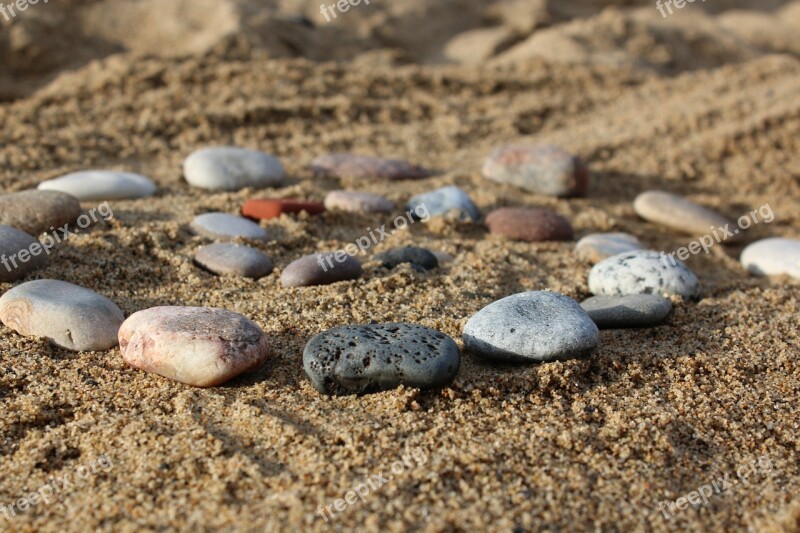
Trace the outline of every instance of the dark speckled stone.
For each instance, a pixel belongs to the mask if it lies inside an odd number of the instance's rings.
[[[391,269],[396,267],[404,263],[410,263],[415,270],[420,271],[426,271],[434,269],[438,267],[438,259],[432,252],[426,249],[418,247],[402,247],[375,255],[375,259],[382,262],[383,267]]]

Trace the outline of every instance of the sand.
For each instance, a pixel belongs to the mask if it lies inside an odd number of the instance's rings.
[[[16,531],[272,530],[457,531],[799,531],[800,521],[798,441],[800,281],[750,277],[737,261],[743,245],[760,237],[800,237],[800,44],[800,3],[713,0],[662,19],[650,1],[602,9],[602,2],[374,1],[328,24],[320,18],[318,2],[170,2],[75,1],[34,6],[0,32],[0,190],[18,191],[71,171],[98,166],[141,173],[153,178],[160,188],[154,199],[111,202],[114,218],[72,238],[53,253],[48,266],[25,279],[57,278],[88,287],[113,299],[126,314],[157,305],[219,306],[239,312],[256,321],[270,336],[274,356],[263,369],[214,389],[195,389],[126,367],[118,350],[73,354],[0,328],[0,503],[7,506],[65,475],[75,483],[7,521],[0,506],[0,528]],[[455,183],[468,191],[484,213],[498,206],[546,206],[571,219],[578,238],[594,231],[629,231],[649,246],[672,252],[692,239],[638,219],[631,202],[643,190],[657,188],[685,195],[734,219],[768,203],[776,219],[753,226],[743,243],[692,257],[687,264],[700,276],[705,298],[696,305],[679,301],[666,325],[651,329],[603,331],[599,348],[586,359],[525,366],[493,366],[466,354],[454,385],[442,391],[399,390],[360,397],[323,397],[313,389],[302,370],[301,351],[311,336],[339,324],[408,321],[439,329],[458,340],[467,318],[492,301],[520,291],[549,289],[585,299],[590,265],[573,254],[574,243],[510,243],[475,226],[437,219],[413,225],[368,252],[363,279],[326,287],[286,289],[278,282],[281,269],[303,254],[338,249],[395,217],[330,213],[263,222],[273,241],[255,245],[270,256],[278,269],[259,281],[215,276],[192,265],[193,252],[205,241],[187,229],[194,215],[215,210],[235,213],[245,200],[261,196],[306,197],[320,202],[330,189],[364,189],[402,204],[412,195]],[[482,159],[498,144],[522,141],[557,143],[589,160],[593,182],[587,198],[562,200],[525,193],[480,177]],[[277,154],[285,164],[292,183],[276,190],[210,193],[188,187],[180,163],[195,148],[229,143]],[[441,171],[435,178],[399,183],[314,178],[307,165],[319,154],[343,150],[404,158]],[[448,252],[456,258],[436,273],[420,274],[405,266],[388,274],[368,258],[389,248],[411,244]],[[674,501],[722,478],[738,481],[737,468],[749,477],[680,511]],[[386,480],[361,486],[368,476]]]

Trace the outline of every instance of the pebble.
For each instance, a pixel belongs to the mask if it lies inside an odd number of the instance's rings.
[[[595,349],[599,341],[599,329],[578,303],[562,294],[546,291],[534,291],[512,295],[495,302],[482,309],[469,320],[464,328],[463,337],[467,351],[489,359],[504,362],[526,362],[560,360],[585,355]]]
[[[669,314],[672,309],[671,301],[658,295],[648,294],[635,294],[623,296],[594,296],[581,303],[581,307],[585,310],[600,329],[612,329],[642,327],[654,326],[662,322]]]
[[[81,201],[99,201],[132,199],[148,197],[154,194],[157,186],[148,178],[138,174],[122,172],[94,170],[71,173],[67,175],[40,183],[37,189],[56,191],[69,194]]]
[[[436,257],[439,265],[452,262],[456,259],[452,255],[446,252],[442,251],[433,251],[433,253]]]
[[[710,235],[714,228],[721,228],[727,225],[729,230],[734,236],[726,239],[733,242],[741,232],[736,223],[709,209],[694,203],[681,196],[662,191],[648,191],[638,195],[634,202],[634,209],[639,216],[649,221],[689,235],[697,236]],[[723,234],[719,232],[721,239]]]
[[[272,262],[267,255],[256,249],[247,246],[228,243],[217,243],[208,246],[200,247],[195,256],[195,262],[210,271],[220,275],[230,274],[247,278],[258,279],[267,275],[272,272],[273,268]]]
[[[418,195],[414,197],[408,202],[407,207],[410,211],[418,212],[418,210],[427,211],[430,216],[452,216],[458,220],[463,221],[471,220],[477,222],[480,218],[480,211],[467,194],[463,190],[456,186],[446,186],[434,191]]]
[[[337,210],[356,213],[387,213],[392,211],[395,206],[393,202],[380,195],[367,192],[337,190],[329,192],[326,197],[324,203],[325,207],[329,210]]]
[[[563,241],[572,240],[574,235],[572,226],[566,218],[550,210],[538,208],[520,208],[507,207],[494,210],[486,218],[486,224],[491,234],[499,235],[515,240],[531,242],[552,241]]]
[[[324,177],[351,178],[363,179],[376,178],[395,180],[403,180],[408,179],[412,180],[426,178],[432,175],[431,171],[411,164],[407,161],[346,153],[324,155],[313,160],[311,166],[313,171],[317,176]]]
[[[392,269],[402,264],[409,262],[416,271],[426,271],[435,269],[439,266],[437,257],[430,251],[426,249],[414,246],[393,249],[376,255],[375,260],[382,262],[382,267]]]
[[[283,285],[287,287],[300,287],[326,285],[342,281],[354,280],[360,277],[363,272],[361,264],[358,260],[342,251],[331,253],[312,254],[296,260],[285,268],[280,278]]]
[[[242,208],[242,215],[249,218],[257,220],[266,220],[278,218],[283,214],[297,214],[304,211],[311,215],[317,215],[325,212],[325,206],[321,203],[295,199],[254,199],[246,202]]]
[[[752,273],[759,276],[787,275],[800,280],[800,240],[784,238],[769,238],[754,242],[744,249],[740,258],[742,265]]]
[[[24,336],[46,338],[57,346],[74,351],[97,351],[109,349],[117,345],[117,333],[124,319],[124,315],[117,305],[109,299],[91,290],[63,281],[50,279],[29,281],[11,289],[0,297],[0,320],[8,327]]]
[[[64,193],[53,191],[27,190],[0,196],[0,224],[14,227],[31,235],[38,236],[49,231],[53,228],[57,230],[66,224],[73,224],[81,214],[80,202],[74,197]]]
[[[40,243],[32,236],[18,229],[8,226],[0,225],[0,282],[11,282],[22,278],[31,272],[41,267],[46,263],[47,253]]]
[[[575,248],[576,253],[582,258],[594,264],[618,254],[628,252],[645,249],[641,243],[635,236],[625,233],[594,233],[586,236],[579,240]]]
[[[558,147],[549,145],[512,145],[498,148],[486,159],[483,169],[483,176],[497,182],[510,184],[538,194],[560,197],[583,196],[587,193],[589,185],[589,173],[584,161]]]
[[[654,294],[666,297],[677,295],[690,300],[697,300],[700,296],[700,287],[698,279],[692,271],[680,260],[652,250],[639,250],[641,251],[627,252],[613,256],[599,263],[592,268],[589,278],[589,290],[596,295],[621,296],[635,294]]]
[[[223,383],[245,372],[259,368],[265,363],[269,355],[268,338],[258,325],[240,314],[224,309],[201,307],[165,307],[151,308],[135,313],[125,321],[119,331],[119,343],[124,361],[132,367],[189,385],[200,387],[212,387]]]
[[[257,189],[277,186],[283,183],[285,176],[284,168],[278,159],[272,156],[261,152],[235,147],[212,147],[196,151],[187,157],[184,162],[184,174],[187,181],[192,186],[214,191],[236,191],[249,187]]]
[[[428,389],[445,387],[452,382],[460,368],[460,353],[457,344],[444,333],[420,325],[396,323],[392,324],[351,325],[338,327],[317,335],[308,342],[303,353],[304,368],[315,388],[323,394],[362,394],[390,390],[400,386]]]
[[[257,224],[247,219],[237,216],[224,213],[218,213],[208,213],[196,216],[190,226],[197,234],[213,239],[228,240],[232,240],[238,238],[242,238],[261,241],[268,241],[268,235],[266,231]]]

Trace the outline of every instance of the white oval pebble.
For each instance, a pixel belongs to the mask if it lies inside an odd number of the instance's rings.
[[[589,290],[596,295],[604,295],[621,296],[635,294],[652,294],[664,296],[678,295],[691,300],[698,299],[700,295],[699,281],[693,272],[681,261],[668,255],[650,250],[643,250],[623,253],[604,260],[593,267],[589,276]]]
[[[634,210],[644,219],[687,234],[697,236],[710,235],[715,228],[723,228],[727,226],[733,236],[727,239],[731,241],[736,240],[740,233],[737,225],[721,215],[705,207],[699,205],[681,196],[663,191],[648,191],[638,195],[634,202]]]
[[[244,188],[250,187],[258,189],[280,185],[286,176],[283,166],[277,158],[261,152],[235,147],[212,147],[199,150],[189,155],[184,162],[184,174],[188,183],[193,186],[214,191],[237,191]]]
[[[149,197],[156,191],[156,185],[147,177],[133,173],[97,170],[91,170],[72,173],[67,175],[40,183],[37,189],[57,191],[69,194],[82,201],[122,200]]]
[[[227,240],[232,240],[237,238],[241,238],[264,241],[268,240],[268,235],[266,231],[253,221],[237,216],[224,213],[206,213],[195,217],[190,226],[197,234],[214,239]]]
[[[752,273],[759,276],[788,275],[794,278],[800,279],[800,240],[783,238],[769,238],[752,243],[743,250],[740,258],[742,265]]]
[[[625,233],[594,233],[581,238],[575,246],[575,252],[581,257],[592,263],[596,263],[615,255],[626,252],[644,249],[644,247],[641,243],[635,236]]]

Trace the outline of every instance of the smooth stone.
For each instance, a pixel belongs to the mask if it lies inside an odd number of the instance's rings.
[[[229,240],[240,238],[263,241],[268,241],[268,235],[266,231],[257,224],[250,220],[238,216],[222,213],[206,213],[195,217],[190,226],[197,234],[214,239]]]
[[[81,201],[96,201],[132,199],[148,197],[154,194],[156,190],[156,186],[153,181],[146,177],[138,174],[123,172],[95,170],[77,172],[40,183],[37,189],[57,191],[69,194]]]
[[[656,325],[662,322],[669,314],[672,309],[671,301],[658,295],[646,294],[636,294],[623,296],[594,296],[582,302],[581,306],[600,329],[610,329],[644,327]]]
[[[696,236],[711,235],[714,228],[722,228],[728,225],[730,232],[734,233],[734,237],[729,237],[727,241],[735,241],[741,232],[736,223],[709,209],[692,202],[681,196],[662,191],[648,191],[638,195],[633,204],[637,214],[644,219],[686,234]]]
[[[787,275],[800,280],[800,240],[783,238],[770,238],[753,242],[743,250],[740,258],[742,265],[752,273],[759,276]]]
[[[445,387],[452,382],[460,368],[460,353],[457,344],[443,333],[418,324],[390,324],[351,325],[338,327],[317,335],[308,342],[303,353],[304,368],[314,387],[323,394],[363,394],[390,390],[401,386],[428,389]]]
[[[510,184],[538,194],[560,197],[583,196],[587,193],[589,185],[589,172],[584,162],[579,158],[558,147],[549,145],[512,145],[498,148],[487,158],[483,167],[483,175],[487,178],[500,183]]]
[[[486,224],[489,229],[490,233],[516,240],[530,242],[555,241],[563,241],[572,240],[574,235],[572,226],[566,218],[550,210],[538,208],[518,208],[507,207],[494,210],[486,218]]]
[[[447,263],[453,262],[456,259],[452,255],[446,252],[442,251],[433,251],[434,257],[435,255],[440,266],[441,265]]]
[[[195,151],[184,160],[184,174],[187,181],[192,186],[214,191],[236,191],[249,187],[257,189],[277,186],[282,184],[285,178],[284,167],[278,159],[270,155],[257,151],[235,147],[212,147]]]
[[[67,224],[73,224],[81,214],[81,208],[79,200],[72,196],[64,193],[53,191],[26,190],[19,192],[0,196],[0,224],[13,227],[37,237],[46,232],[56,230]]]
[[[457,219],[463,221],[478,221],[481,216],[480,211],[465,191],[456,186],[446,186],[434,191],[418,195],[412,198],[407,205],[407,209],[416,213],[420,208],[424,208],[428,212],[430,216],[453,216]]]
[[[224,309],[201,307],[172,307],[166,306],[147,309],[133,314],[122,325],[119,331],[119,342],[124,361],[132,367],[189,385],[200,387],[212,387],[225,382],[245,372],[259,368],[265,363],[269,355],[268,338],[258,325],[240,314]]]
[[[628,252],[645,249],[643,245],[635,236],[625,233],[597,233],[587,235],[578,241],[575,248],[576,253],[582,258],[594,264],[618,254]]]
[[[326,285],[342,281],[347,281],[359,278],[363,272],[361,264],[358,260],[342,251],[332,253],[322,253],[308,255],[294,261],[285,268],[280,278],[283,285],[287,287],[300,287]],[[343,260],[337,262],[337,257]]]
[[[267,255],[256,249],[247,246],[228,243],[218,243],[202,247],[195,254],[195,262],[210,271],[220,275],[230,274],[247,278],[258,279],[267,275],[273,271],[273,264]]]
[[[372,178],[395,180],[411,180],[427,178],[432,175],[431,171],[402,160],[345,153],[322,155],[311,162],[312,171],[319,177],[328,177],[365,179]]]
[[[677,295],[690,300],[697,300],[700,296],[700,287],[698,279],[692,271],[680,260],[651,250],[642,250],[617,254],[593,266],[589,276],[589,290],[596,295],[621,296],[635,294],[654,294],[666,297]]]
[[[376,255],[375,260],[380,261],[383,267],[391,269],[405,263],[410,263],[415,270],[420,271],[426,271],[435,269],[439,266],[437,257],[430,251],[426,249],[418,247],[404,247],[387,251]]]
[[[117,333],[124,319],[124,314],[116,304],[109,299],[89,289],[59,280],[34,280],[22,284],[9,290],[0,297],[0,320],[8,327],[24,336],[46,338],[54,345],[74,351],[97,351],[109,349],[117,345]]]
[[[463,332],[464,343],[467,351],[488,359],[504,362],[527,362],[560,360],[586,355],[597,347],[599,340],[599,329],[578,303],[562,294],[546,291],[532,291],[513,295],[494,302],[483,308],[468,321]]]
[[[367,192],[337,190],[329,192],[326,197],[324,203],[325,207],[329,210],[336,210],[357,213],[387,213],[392,211],[395,206],[393,202],[380,195]]]
[[[46,262],[48,255],[37,239],[26,233],[10,226],[0,225],[0,282],[11,282],[22,278],[29,273],[43,266]],[[36,251],[36,256],[31,252]]]
[[[284,214],[297,214],[304,211],[311,215],[317,215],[325,212],[325,206],[321,203],[295,199],[256,199],[245,202],[242,208],[242,215],[248,218],[259,220],[267,220],[277,218]]]

